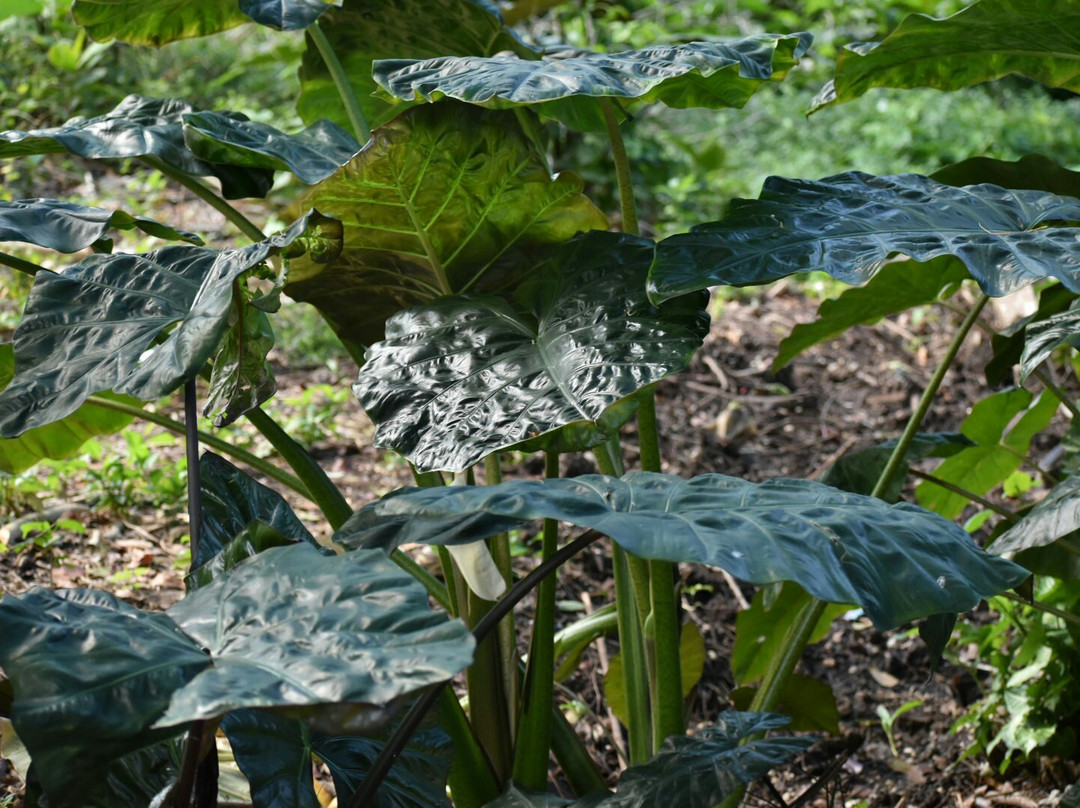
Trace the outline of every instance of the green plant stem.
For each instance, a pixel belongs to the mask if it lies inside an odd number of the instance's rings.
[[[1069,411],[1074,418],[1080,418],[1080,408],[1072,398],[1061,388],[1043,371],[1041,367],[1036,367],[1031,374],[1037,378],[1051,394],[1055,396]]]
[[[498,797],[500,790],[500,785],[490,761],[476,737],[465,713],[452,689],[440,687],[438,697],[440,724],[453,740],[452,757],[448,780],[454,799],[455,806],[462,808],[480,808]]]
[[[613,101],[607,97],[598,100],[604,119],[612,151],[620,197],[623,232],[639,235],[640,229],[634,196],[630,164],[622,137]]]
[[[999,593],[996,597],[1000,597],[1026,606],[1039,611],[1053,615],[1074,625],[1080,626],[1080,617],[1067,611],[1032,600],[1030,601],[1012,592],[1007,592]]]
[[[606,782],[581,740],[565,717],[557,704],[552,704],[552,750],[564,776],[578,797],[582,797],[606,789]]]
[[[189,189],[197,196],[220,213],[246,236],[254,242],[265,240],[266,236],[260,229],[227,201],[216,193],[203,182],[170,166],[155,156],[149,155],[140,158],[143,162],[157,170],[164,175]]]
[[[510,731],[510,712],[517,706],[509,704],[503,683],[498,631],[493,631],[478,642],[472,663],[466,671],[466,682],[469,699],[469,717],[476,736],[493,766],[497,780],[501,783],[509,780],[514,769],[514,738]],[[466,587],[465,591],[459,591],[458,597],[467,599],[467,623],[473,627],[491,610],[492,602],[482,599]],[[550,700],[547,705],[550,710]]]
[[[34,263],[0,251],[0,265],[6,266],[17,271],[33,276],[40,271],[45,271],[46,268]]]
[[[243,463],[263,475],[278,482],[314,502],[313,498],[301,480],[271,463],[204,431],[199,431],[198,435],[200,442]],[[185,435],[185,424],[163,415],[121,402],[96,395],[92,395],[86,400],[96,406],[140,418],[157,425],[177,435]]]
[[[359,790],[344,804],[344,808],[364,808],[374,804],[374,796],[393,764],[419,726],[428,710],[437,702],[449,680],[430,688],[414,702],[370,768]],[[541,563],[528,575],[511,588],[472,629],[472,633],[477,642],[482,641],[517,604],[545,578],[552,574],[564,563],[601,537],[597,531],[589,530],[559,549],[549,561]]]
[[[318,21],[306,31],[319,53],[331,75],[358,141],[362,147],[370,140],[371,132],[352,85],[338,57],[322,31]]]
[[[312,456],[259,407],[246,412],[246,417],[267,440],[295,472],[309,492],[312,499],[318,506],[334,530],[339,529],[353,512],[341,492],[333,483]]]
[[[537,591],[537,600],[520,716],[513,770],[513,777],[526,788],[539,791],[546,787],[549,751],[551,744],[551,706],[554,700],[554,643],[556,600],[556,576],[550,576],[541,582]],[[558,521],[546,518],[543,523],[541,561],[549,561],[558,549]],[[559,477],[559,453],[549,451],[545,456],[545,476],[550,479]]]
[[[1010,522],[1015,523],[1019,521],[1020,517],[1010,510],[985,498],[952,483],[928,473],[912,468],[909,472],[912,476],[930,482],[951,492],[968,499],[998,514]]]
[[[511,708],[509,714],[511,737],[518,737],[518,719],[517,708],[520,696],[520,678],[518,672],[517,631],[514,614],[511,612],[499,625],[498,638],[503,686],[507,701]],[[508,533],[501,533],[489,539],[489,546],[494,561],[508,588],[513,584],[512,560]],[[488,485],[496,485],[502,481],[502,473],[500,455],[496,452],[486,457],[484,461],[486,481]]]

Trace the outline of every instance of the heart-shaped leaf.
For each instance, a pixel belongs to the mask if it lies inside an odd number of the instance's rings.
[[[190,246],[170,246],[142,255],[93,255],[62,273],[38,272],[22,321],[14,336],[16,376],[0,396],[0,435],[14,437],[31,428],[54,422],[75,411],[92,394],[109,389],[147,401],[166,395],[200,371],[224,335],[233,298],[233,280],[273,255],[311,243],[322,248],[321,234],[334,229],[335,222],[312,211],[282,233],[249,247],[219,251]],[[178,323],[163,342],[146,353],[159,333]],[[314,234],[309,241],[304,238],[309,229]]]
[[[196,157],[184,143],[182,125],[183,115],[196,111],[189,103],[176,99],[153,99],[131,94],[109,113],[89,119],[77,117],[58,127],[37,130],[0,132],[0,158],[67,152],[89,159],[108,159],[153,157],[186,174],[194,176],[214,176],[221,182],[222,194],[229,199],[265,196],[273,182],[273,171],[209,163]],[[238,121],[247,121],[246,115],[231,112],[220,114]]]
[[[715,724],[702,730],[692,737],[673,736],[665,740],[657,755],[646,764],[631,767],[625,771],[615,794],[598,799],[595,795],[573,802],[546,795],[522,791],[513,785],[497,800],[489,804],[486,808],[647,808],[660,805],[670,808],[710,808],[723,802],[745,784],[755,781],[812,744],[814,739],[803,737],[753,737],[767,731],[784,727],[788,722],[787,718],[778,714],[726,711],[719,716]]]
[[[387,122],[401,111],[401,107],[374,95],[377,88],[372,72],[372,60],[390,58],[425,58],[449,55],[493,55],[502,51],[511,51],[526,57],[533,52],[504,26],[495,4],[481,0],[396,0],[392,4],[380,0],[345,0],[341,7],[330,9],[321,24],[325,37],[340,61],[370,126],[375,128]],[[342,105],[339,92],[324,59],[309,35],[300,71],[301,92],[296,109],[306,124],[324,117],[351,131],[350,122]]]
[[[12,474],[17,474],[36,465],[41,459],[64,459],[77,454],[83,445],[92,438],[117,432],[128,426],[133,420],[133,416],[122,413],[88,402],[58,422],[28,430],[18,438],[0,439],[0,470]],[[14,375],[14,352],[11,344],[0,344],[0,392],[7,387]],[[125,397],[115,397],[127,404],[138,405],[136,400]],[[110,393],[103,397],[113,397]]]
[[[219,163],[260,169],[290,171],[309,186],[320,182],[333,174],[360,150],[360,146],[352,136],[330,121],[320,119],[298,134],[289,135],[267,124],[237,119],[218,112],[195,112],[183,116],[184,140],[195,155],[210,163]]]
[[[1016,161],[1004,161],[986,157],[975,157],[940,169],[931,175],[934,180],[955,186],[962,186],[989,183],[1006,188],[1040,190],[1064,196],[1080,197],[1080,172],[1072,171],[1041,155],[1034,154],[1023,157]]]
[[[582,193],[583,181],[568,172],[552,178],[541,155],[520,127],[514,113],[481,110],[464,105],[448,104],[416,108],[376,131],[369,145],[338,173],[312,190],[305,202],[344,222],[346,250],[338,261],[320,267],[304,261],[294,262],[286,291],[292,298],[313,304],[323,313],[358,361],[362,361],[363,347],[382,339],[384,319],[397,311],[450,293],[495,291],[515,282],[535,266],[538,246],[563,243],[577,232],[608,227],[605,217]]]
[[[781,35],[761,34],[724,42],[697,42],[607,54],[584,51],[569,51],[536,60],[507,55],[491,56],[444,56],[432,59],[394,59],[377,61],[373,68],[375,80],[388,94],[411,102],[421,98],[432,102],[444,97],[495,108],[531,105],[541,114],[580,129],[603,130],[605,120],[595,99],[610,97],[662,103],[675,108],[703,107],[707,108],[742,107],[765,81],[780,81],[807,51],[813,38],[808,34]]]
[[[597,231],[571,242],[547,263],[535,269],[518,290],[514,306],[499,297],[465,295],[438,299],[393,316],[387,323],[387,339],[371,347],[353,390],[376,426],[375,445],[394,449],[421,469],[463,470],[493,452],[528,440],[532,449],[556,445],[561,452],[605,442],[632,414],[637,405],[625,400],[643,387],[686,367],[709,329],[705,295],[690,295],[657,309],[645,299],[645,278],[653,253],[653,242],[637,237]],[[552,432],[572,424],[566,433]]]
[[[264,711],[245,710],[232,712],[224,719],[222,726],[229,739],[239,766],[251,784],[255,805],[287,805],[299,808],[320,808],[313,786],[312,758],[315,754],[331,770],[339,803],[343,804],[357,789],[385,744],[381,739],[359,736],[334,737],[310,730],[304,723]],[[376,795],[372,808],[439,808],[449,805],[445,797],[446,779],[450,764],[450,739],[442,730],[435,728],[417,732],[405,748]]]
[[[980,496],[1003,482],[1019,468],[1034,436],[1048,426],[1059,406],[1058,400],[1045,390],[1033,405],[1033,395],[1024,389],[1014,388],[990,396],[975,404],[961,427],[961,433],[974,443],[944,460],[934,471],[935,476]],[[916,498],[921,505],[951,520],[959,517],[969,502],[967,497],[945,489],[929,481],[923,481],[916,489]]]
[[[111,240],[104,237],[110,228],[126,230],[137,229],[161,239],[185,241],[195,245],[203,245],[202,238],[192,233],[175,229],[149,218],[134,216],[123,211],[85,206],[53,199],[28,199],[11,202],[0,201],[0,241],[23,242],[65,253],[73,253],[89,247],[111,251]]]
[[[148,3],[137,0],[76,0],[72,9],[73,18],[97,41],[107,41],[115,39],[132,44],[156,47],[179,39],[204,36],[226,30],[249,21],[234,0],[158,0]],[[282,5],[280,0],[274,5]]]
[[[1021,377],[1023,381],[1058,348],[1065,345],[1080,349],[1080,309],[1074,307],[1045,319],[1029,324],[1025,330],[1026,338],[1020,360]]]
[[[239,0],[239,8],[246,15],[259,24],[283,31],[289,31],[306,29],[315,23],[322,15],[335,6],[335,0]]]
[[[824,301],[819,307],[816,321],[795,326],[789,335],[782,340],[773,363],[773,370],[779,370],[808,348],[843,334],[855,325],[867,325],[875,323],[887,315],[936,301],[943,293],[947,294],[970,276],[961,262],[949,255],[923,264],[911,261],[900,261],[887,264],[863,286],[847,289],[836,298]]]
[[[892,34],[880,43],[860,43],[849,46],[838,54],[835,79],[828,84],[813,102],[813,108],[849,101],[876,87],[932,87],[943,90],[953,90],[1015,74],[1024,75],[1047,86],[1080,91],[1080,71],[1077,67],[1080,45],[1074,34],[1080,24],[1080,6],[1055,0],[982,0],[950,17],[938,20],[918,13],[906,17]]]
[[[922,262],[945,254],[957,256],[987,294],[1000,297],[1043,278],[1056,277],[1075,292],[1080,290],[1080,228],[1047,225],[1080,220],[1080,200],[1037,191],[1010,191],[990,184],[955,188],[915,174],[878,177],[853,171],[815,182],[772,177],[766,180],[759,200],[734,200],[726,218],[661,241],[650,277],[650,295],[655,301],[714,285],[749,285],[769,282],[798,272],[822,270],[847,283],[862,284],[878,271],[891,255],[903,254]]]
[[[436,544],[468,542],[518,527],[540,518],[551,518],[600,531],[636,555],[655,560],[702,563],[726,569],[738,578],[760,584],[783,580],[796,581],[819,600],[860,605],[881,629],[931,614],[962,611],[1024,579],[1025,570],[981,551],[960,527],[907,502],[892,506],[876,498],[845,493],[815,482],[782,478],[758,484],[713,473],[686,480],[660,473],[632,472],[619,479],[598,475],[540,481],[515,481],[492,486],[454,486],[437,489],[405,489],[357,511],[334,538],[345,547],[395,547],[408,541]]]

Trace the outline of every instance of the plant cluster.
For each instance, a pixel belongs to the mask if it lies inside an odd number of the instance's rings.
[[[225,734],[257,806],[318,804],[312,761],[328,766],[341,806],[645,806],[664,800],[678,808],[737,803],[745,787],[813,742],[777,732],[813,689],[793,673],[800,655],[839,607],[859,606],[883,630],[914,621],[939,656],[960,613],[1039,574],[1060,575],[1077,527],[1068,477],[1027,514],[1006,512],[991,554],[951,520],[1013,474],[1060,405],[1077,409],[1042,363],[1076,338],[1080,209],[1075,175],[1042,156],[1015,164],[975,158],[930,176],[849,172],[817,180],[770,177],[757,200],[736,200],[724,218],[656,242],[641,235],[621,123],[640,106],[740,108],[764,85],[783,80],[812,47],[809,33],[766,34],[602,52],[529,43],[511,25],[538,4],[512,4],[505,15],[484,0],[164,2],[75,0],[72,17],[91,39],[151,46],[253,24],[306,33],[298,111],[308,128],[289,134],[242,112],[199,109],[184,100],[130,96],[105,115],[0,133],[0,158],[64,152],[90,160],[138,160],[187,188],[226,217],[250,243],[219,249],[164,221],[47,198],[0,204],[0,239],[86,256],[57,273],[4,253],[0,262],[34,279],[12,346],[0,346],[0,460],[13,473],[143,418],[186,436],[191,552],[186,598],[164,613],[141,611],[100,590],[34,590],[0,600],[0,710],[29,752],[28,805],[214,805],[218,791],[217,733]],[[784,478],[758,483],[711,473],[684,480],[662,472],[654,385],[686,368],[708,331],[707,288],[762,284],[814,269],[861,288],[843,294],[785,340],[778,365],[851,326],[947,297],[966,282],[981,289],[899,439],[840,459],[823,482]],[[877,86],[956,88],[1014,73],[1073,92],[1080,2],[983,0],[945,20],[911,15],[884,41],[845,48],[817,108],[852,100]],[[408,459],[418,483],[355,511],[304,449],[263,408],[277,389],[267,357],[283,295],[314,305],[362,368],[352,390],[376,426],[375,443]],[[691,736],[684,733],[685,686],[693,686],[694,637],[680,627],[675,564],[709,564],[763,588],[747,616],[734,664],[747,704]],[[630,765],[613,793],[553,701],[557,664],[615,624],[620,648],[619,698]],[[997,339],[992,374],[1039,378],[1043,393],[1011,388],[979,403],[958,434],[923,434],[920,426],[951,364],[989,299],[1038,282],[1040,311]],[[557,572],[571,557],[604,537],[611,539],[615,603],[556,638]],[[578,175],[550,169],[547,120],[606,141],[619,194],[618,230],[588,197]],[[269,195],[278,171],[311,186],[294,223],[270,237],[227,200]],[[272,444],[288,469],[196,428],[200,408],[220,428],[244,418]],[[331,548],[318,543],[282,497],[231,460],[314,501],[334,531]],[[539,565],[519,581],[512,572],[510,532],[542,525]],[[502,481],[503,452],[544,452],[544,479]],[[112,252],[111,229],[134,229],[171,243],[145,253]],[[899,501],[915,460],[945,458],[912,504]],[[561,478],[561,454],[592,451],[601,473]],[[536,592],[527,657],[518,652],[517,603]],[[641,469],[627,471],[619,430],[636,418]],[[144,407],[183,389],[185,424]],[[438,577],[400,548],[420,543],[438,548]],[[553,752],[573,800],[544,794]],[[468,709],[447,684],[463,672]]]

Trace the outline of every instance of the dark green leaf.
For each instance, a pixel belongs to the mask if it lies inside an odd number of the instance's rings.
[[[290,171],[307,184],[313,185],[327,178],[344,165],[361,149],[353,137],[330,121],[319,120],[297,135],[288,135],[269,125],[252,121],[240,120],[218,112],[195,112],[183,116],[185,142],[195,155],[210,163],[222,163],[250,168]]]
[[[800,613],[813,600],[803,588],[791,582],[784,582],[772,603],[766,604],[764,587],[755,593],[750,608],[741,610],[736,619],[735,642],[732,649],[730,663],[735,684],[744,685],[760,680],[771,662],[782,652],[788,630]],[[808,640],[808,644],[814,644],[824,639],[833,620],[851,607],[843,604],[832,604],[827,606]]]
[[[127,230],[137,228],[150,235],[167,240],[181,240],[200,246],[203,240],[193,233],[174,229],[149,218],[133,216],[123,211],[84,206],[53,199],[29,199],[10,202],[0,201],[0,241],[24,242],[66,253],[76,252],[92,246],[111,247],[111,241],[104,238],[110,228]]]
[[[334,7],[331,0],[239,0],[239,8],[246,15],[259,24],[283,31],[301,30],[310,27],[327,11]]]
[[[288,537],[272,527],[258,520],[253,520],[217,550],[209,560],[192,569],[185,577],[186,590],[192,591],[208,584],[233,568],[246,559],[274,547],[282,547],[297,543],[297,539]],[[200,543],[198,555],[208,555],[202,549],[204,545]]]
[[[936,301],[943,293],[948,294],[969,276],[962,263],[950,255],[923,264],[912,261],[900,261],[887,264],[863,286],[845,290],[837,298],[825,301],[819,306],[817,319],[810,323],[796,325],[788,336],[781,341],[773,366],[774,371],[782,368],[798,355],[810,347],[838,336],[856,325],[871,325],[887,315]]]
[[[14,334],[16,377],[0,395],[0,434],[10,437],[70,415],[92,394],[111,389],[147,401],[166,395],[199,372],[224,336],[233,300],[233,281],[268,257],[303,244],[306,230],[319,228],[325,217],[312,212],[278,235],[245,248],[217,251],[199,247],[169,246],[144,255],[93,255],[62,273],[38,272],[21,324]],[[144,355],[160,332],[177,323],[166,339]]]
[[[68,416],[54,423],[28,430],[18,438],[0,439],[0,470],[12,474],[17,474],[36,465],[41,459],[64,459],[77,454],[84,444],[92,438],[117,432],[123,429],[133,421],[133,417],[90,403],[85,403]],[[7,387],[14,375],[14,352],[11,344],[0,344],[0,392]],[[140,404],[135,399],[104,394],[102,396],[116,398],[132,405]]]
[[[920,637],[927,646],[930,662],[931,671],[935,672],[940,664],[945,649],[949,642],[958,617],[954,612],[929,616],[919,624],[918,631]]]
[[[0,8],[0,21],[13,17],[20,16],[35,16],[41,13],[44,8],[44,0],[7,0]]]
[[[421,469],[463,470],[493,452],[527,440],[536,449],[557,442],[559,451],[585,448],[606,441],[635,410],[625,399],[658,379],[686,367],[709,328],[704,295],[687,296],[656,310],[645,298],[645,278],[653,253],[652,241],[606,232],[593,232],[564,247],[550,262],[535,269],[519,289],[514,306],[497,297],[465,296],[442,298],[395,315],[387,323],[387,339],[370,348],[354,391],[376,426],[375,445],[395,449]],[[540,438],[571,424],[570,431]]]
[[[572,808],[584,808],[581,800],[576,803],[572,800],[560,797],[554,794],[523,789],[518,786],[516,782],[511,782],[507,787],[506,791],[495,800],[487,804],[483,808]],[[587,803],[590,807],[593,803]]]
[[[1041,155],[1031,154],[1013,162],[984,157],[975,157],[940,169],[931,175],[933,179],[954,186],[962,186],[989,183],[1006,188],[1022,190],[1027,189],[1044,191],[1064,196],[1080,197],[1080,172],[1072,171]]]
[[[297,261],[291,269],[288,295],[317,306],[359,360],[365,346],[382,339],[384,320],[393,313],[449,293],[495,291],[515,282],[535,266],[538,246],[563,243],[579,231],[607,228],[606,219],[582,193],[583,181],[566,171],[553,180],[541,155],[526,136],[513,113],[487,111],[450,103],[413,109],[375,132],[372,142],[341,171],[313,189],[305,202],[344,222],[346,251],[337,262],[321,267]]]
[[[780,81],[808,50],[812,37],[808,34],[784,36],[761,34],[724,42],[696,42],[608,54],[583,51],[565,51],[539,60],[507,55],[440,56],[429,60],[395,59],[377,61],[373,68],[375,80],[388,94],[413,102],[419,97],[431,101],[446,97],[494,108],[535,105],[538,113],[580,129],[604,130],[604,121],[596,98],[615,98],[664,103],[675,108],[703,107],[707,108],[742,107],[765,81]]]
[[[104,41],[115,39],[135,45],[159,46],[179,39],[204,36],[220,32],[249,21],[233,0],[156,0],[152,3],[141,0],[76,0],[72,9],[73,17],[95,40]]]
[[[373,94],[377,88],[372,72],[372,60],[387,58],[425,58],[450,55],[491,55],[508,50],[527,57],[531,52],[509,29],[505,28],[494,4],[480,0],[400,0],[390,3],[379,0],[345,0],[342,7],[329,9],[321,23],[323,32],[342,64],[369,125],[374,129],[397,115],[403,108]],[[301,93],[296,105],[301,118],[308,124],[325,117],[346,129],[351,126],[340,99],[340,95],[322,56],[309,37],[300,71]]]
[[[677,562],[698,562],[720,567],[754,584],[793,579],[816,597],[830,602],[858,604],[883,629],[926,615],[968,609],[982,598],[1011,587],[1025,576],[1025,570],[982,552],[961,528],[912,504],[889,505],[878,499],[846,493],[811,481],[780,479],[757,484],[713,473],[686,480],[657,473],[633,472],[619,480],[599,475],[541,481],[515,481],[492,486],[454,486],[435,489],[405,489],[357,511],[334,538],[345,547],[395,547],[404,542],[439,544],[467,542],[519,527],[539,518],[552,518],[604,532],[629,551],[644,558]]]
[[[775,708],[790,719],[789,729],[793,731],[840,734],[839,714],[834,693],[827,683],[801,674],[792,674],[784,684]],[[754,686],[743,686],[729,692],[729,698],[733,706],[739,709],[748,709],[757,690]]]
[[[1029,324],[1025,330],[1026,339],[1020,359],[1021,378],[1022,382],[1058,348],[1067,345],[1080,349],[1080,308],[1071,308],[1060,313]]]
[[[153,733],[149,728],[168,706],[172,694],[212,664],[210,658],[164,614],[140,612],[106,593],[88,590],[64,590],[56,592],[35,589],[21,596],[7,596],[0,602],[0,663],[13,682],[15,695],[13,722],[32,756],[34,768],[49,797],[58,806],[78,804],[78,790],[100,780],[100,769],[123,755],[142,749],[180,731],[180,726]]]
[[[1058,484],[1018,522],[990,545],[990,552],[1015,560],[1037,573],[1066,578],[1071,577],[1078,565],[1080,556],[1080,476],[1073,475]]]
[[[37,130],[0,132],[0,158],[67,152],[89,159],[107,159],[153,157],[186,174],[194,176],[216,176],[221,183],[223,195],[228,199],[265,196],[274,181],[272,171],[208,163],[196,157],[183,142],[182,116],[196,111],[189,103],[175,99],[154,99],[130,95],[108,114],[88,119],[77,117],[58,127]],[[232,112],[219,114],[241,121],[247,120],[246,116]]]
[[[1015,74],[1024,75],[1047,86],[1080,91],[1080,75],[1076,68],[1080,47],[1074,32],[1080,27],[1080,5],[1059,0],[983,0],[944,20],[918,14],[909,15],[883,42],[852,44],[838,54],[835,80],[829,83],[814,101],[813,110],[829,104],[847,102],[876,87],[932,87],[943,90],[953,90]]]
[[[994,356],[985,366],[984,371],[988,384],[992,387],[998,387],[1004,384],[1013,382],[1013,368],[1020,363],[1027,341],[1026,329],[1028,325],[1046,320],[1064,311],[1077,299],[1076,295],[1061,284],[1056,283],[1042,289],[1039,293],[1037,310],[1032,315],[1022,318],[993,336],[991,342]]]
[[[821,479],[823,483],[853,493],[868,495],[872,494],[898,442],[893,440],[873,447],[845,454],[832,465]],[[930,457],[949,457],[975,444],[972,440],[961,433],[920,433],[915,436],[909,448],[905,459],[908,463],[912,460]],[[905,474],[897,475],[880,497],[888,502],[899,502],[907,479],[907,469],[905,465]]]
[[[697,226],[690,232],[661,241],[650,277],[650,296],[657,301],[713,285],[761,284],[799,272],[822,269],[845,283],[862,284],[884,266],[890,255],[903,254],[922,262],[945,254],[957,256],[987,294],[1000,297],[1043,278],[1056,277],[1075,292],[1080,290],[1080,229],[1046,224],[1080,220],[1080,200],[1034,191],[1010,191],[989,184],[955,188],[915,174],[878,177],[853,171],[816,182],[769,177],[758,200],[734,200],[724,221]]]
[[[222,427],[232,423],[246,413],[258,407],[276,393],[277,385],[267,355],[274,345],[274,334],[268,316],[253,306],[244,304],[238,317],[234,314],[215,359],[203,414],[211,419],[216,427]]]
[[[326,556],[307,544],[268,549],[192,593],[168,611],[168,615],[213,658],[214,664],[173,694],[167,711],[154,726],[165,727],[221,716],[230,710],[253,707],[294,707],[345,703],[381,706],[425,686],[452,677],[471,662],[474,642],[465,625],[429,608],[426,590],[381,552]]]
[[[1042,393],[1036,403],[1032,404],[1033,395],[1025,390],[1017,388],[994,394],[975,404],[961,427],[961,432],[975,444],[945,459],[934,471],[934,475],[981,497],[1018,469],[1028,451],[1032,437],[1047,426],[1059,407],[1057,399],[1048,392]],[[958,518],[970,501],[966,497],[949,491],[929,481],[923,481],[916,489],[916,498],[921,505],[949,519]],[[1010,430],[1010,423],[1022,413],[1021,417]]]

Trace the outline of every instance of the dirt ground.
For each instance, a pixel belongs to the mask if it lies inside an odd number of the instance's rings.
[[[815,307],[794,285],[780,284],[763,293],[714,304],[713,331],[688,372],[662,383],[657,391],[666,470],[684,476],[713,471],[759,480],[778,476],[817,477],[843,453],[898,436],[950,335],[955,315],[941,309],[916,317],[906,314],[872,328],[860,327],[801,356],[777,375],[769,370],[780,339],[797,323],[812,319]],[[806,755],[751,792],[754,804],[776,806],[903,806],[969,808],[1052,806],[1078,774],[1074,763],[1046,760],[1000,773],[979,754],[958,763],[971,737],[949,731],[978,690],[966,670],[946,663],[932,676],[921,642],[901,631],[884,636],[863,619],[839,619],[825,642],[808,649],[800,672],[828,681],[838,698],[842,735],[823,738]],[[122,515],[90,513],[76,493],[63,504],[37,503],[39,507],[69,509],[88,526],[87,536],[69,536],[47,553],[0,554],[0,592],[20,592],[33,585],[107,587],[142,606],[167,607],[182,595],[182,576],[175,564],[186,525],[182,508],[134,509]],[[708,647],[705,675],[691,699],[692,726],[702,726],[729,704],[732,677],[728,664],[738,603],[752,597],[753,588],[711,570],[683,567],[685,613],[702,631]],[[409,481],[407,467],[370,447],[371,426],[351,401],[337,434],[311,448],[356,507]],[[988,352],[987,340],[976,331],[964,347],[925,426],[925,431],[957,430],[969,404],[986,393],[981,371]],[[600,700],[602,671],[615,642],[608,641],[605,653],[591,652],[570,684],[579,700],[601,717],[584,715],[577,727],[613,774],[619,765],[610,743],[611,726]],[[612,596],[603,547],[597,546],[565,570],[560,598],[597,608]],[[283,399],[316,382],[345,383],[349,368],[338,378],[324,368],[279,368]],[[897,757],[892,755],[875,708],[882,704],[891,712],[912,699],[923,703],[896,722]],[[297,502],[297,509],[317,533],[327,534],[310,505]],[[1052,452],[1062,429],[1042,435],[1035,454]],[[595,469],[586,453],[566,460],[576,474]],[[636,463],[636,436],[629,427],[624,440],[629,467]],[[535,461],[525,458],[516,473],[536,473]],[[122,570],[140,570],[136,576],[116,576]]]

